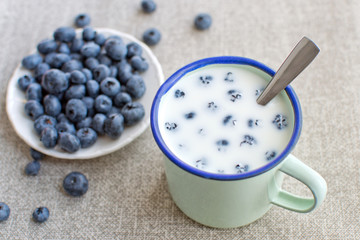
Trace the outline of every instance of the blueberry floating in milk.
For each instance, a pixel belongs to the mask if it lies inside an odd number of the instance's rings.
[[[207,108],[213,111],[214,111],[219,107],[213,102],[209,102],[207,106]]]
[[[235,165],[236,172],[239,173],[243,173],[248,171],[249,170],[249,166],[246,164],[239,163]]]
[[[242,95],[240,91],[239,90],[235,90],[233,89],[228,91],[228,95],[230,96],[230,100],[233,102],[237,101],[237,100],[241,99]]]
[[[225,139],[221,139],[222,140],[218,140],[216,143],[218,151],[221,151],[219,152],[225,151],[226,147],[229,145],[229,141]]]
[[[195,167],[200,169],[204,169],[207,164],[207,162],[205,158],[202,158],[195,161]]]
[[[233,125],[235,126],[237,122],[235,119],[234,120],[232,115],[228,115],[224,117],[222,121],[223,125]]]
[[[176,129],[177,128],[177,124],[176,123],[172,123],[166,122],[165,125],[166,129],[171,131]]]
[[[255,127],[260,126],[260,120],[257,119],[253,120],[255,119],[252,119],[248,120],[248,126],[251,128]]]
[[[179,89],[178,88],[175,92],[175,98],[183,98],[185,96],[185,92]]]
[[[200,76],[199,79],[201,82],[201,83],[206,85],[210,83],[213,79],[213,77],[209,75],[205,75],[207,76]]]
[[[256,141],[254,137],[249,135],[245,135],[244,138],[244,139],[240,144],[241,147],[243,144],[247,144],[251,146],[252,145],[256,144]]]
[[[280,114],[277,114],[274,120],[273,121],[273,122],[276,126],[278,129],[282,129],[286,127],[288,125],[286,117]]]
[[[234,80],[233,73],[232,72],[228,72],[226,75],[225,79],[224,80],[228,82],[233,82]]]
[[[265,154],[266,160],[269,161],[274,159],[276,155],[276,152],[274,151],[267,151]]]
[[[185,118],[188,119],[193,119],[196,115],[196,113],[194,112],[190,112],[186,114],[185,113]]]

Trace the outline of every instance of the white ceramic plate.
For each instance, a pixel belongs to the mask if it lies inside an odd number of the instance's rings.
[[[141,74],[145,82],[147,88],[145,94],[141,99],[136,100],[142,103],[145,109],[145,115],[142,121],[131,127],[126,127],[123,133],[118,139],[114,140],[106,136],[99,136],[97,142],[89,148],[81,149],[74,153],[68,153],[62,150],[57,146],[53,149],[48,149],[44,147],[35,131],[33,127],[34,122],[24,113],[24,105],[26,101],[24,92],[19,88],[17,82],[19,77],[31,73],[20,65],[16,69],[8,84],[6,100],[6,107],[8,116],[17,134],[31,147],[47,155],[58,158],[67,159],[89,159],[105,155],[120,149],[131,142],[147,129],[150,123],[150,112],[153,99],[158,89],[164,80],[164,77],[161,66],[152,52],[146,45],[130,35],[115,30],[102,28],[94,30],[107,36],[116,35],[121,37],[125,43],[134,42],[138,43],[143,49],[142,56],[146,59],[149,64],[149,69],[145,72]],[[80,29],[76,31],[79,37],[82,30]]]

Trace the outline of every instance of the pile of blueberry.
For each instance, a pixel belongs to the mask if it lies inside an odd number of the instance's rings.
[[[60,148],[70,153],[75,152],[81,148],[87,148],[93,145],[99,136],[106,135],[114,139],[120,137],[126,126],[132,126],[141,120],[145,114],[142,104],[135,101],[143,96],[146,90],[146,86],[141,74],[147,70],[149,65],[142,56],[142,47],[134,42],[125,44],[121,38],[117,36],[106,37],[89,26],[90,18],[87,14],[79,14],[75,20],[75,25],[83,28],[81,37],[77,37],[74,27],[61,27],[55,30],[53,38],[41,41],[37,46],[38,53],[29,55],[22,60],[22,67],[32,71],[32,75],[28,74],[18,78],[18,85],[25,93],[27,101],[24,108],[26,113],[34,122],[35,131],[46,148],[53,148],[58,144]]]

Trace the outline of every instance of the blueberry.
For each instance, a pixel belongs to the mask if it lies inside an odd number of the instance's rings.
[[[65,63],[71,60],[70,56],[68,54],[60,53],[55,53],[54,52],[47,54],[45,57],[45,61],[50,67],[54,68],[58,68],[58,69],[62,67]]]
[[[44,147],[49,148],[54,148],[57,143],[58,136],[57,129],[56,131],[55,127],[49,126],[51,127],[46,127],[41,131],[40,140],[43,143]]]
[[[26,90],[31,83],[35,82],[34,78],[30,75],[25,75],[21,77],[18,80],[18,85],[22,91],[26,91]]]
[[[276,156],[276,152],[274,151],[268,151],[265,153],[265,157],[267,161],[273,160]]]
[[[97,57],[100,52],[100,46],[93,42],[88,42],[84,44],[81,49],[81,54],[85,57],[87,58],[92,57]]]
[[[223,125],[226,125],[230,123],[231,121],[231,119],[234,126],[236,124],[236,120],[233,120],[232,121],[233,117],[232,115],[228,115],[224,117],[223,121]]]
[[[105,134],[114,139],[120,137],[122,133],[124,130],[124,118],[122,114],[114,114],[110,116],[108,117],[110,118],[105,119],[104,124],[104,130]]]
[[[178,88],[175,92],[175,98],[183,98],[185,96],[185,92],[179,89]]]
[[[195,161],[195,167],[200,169],[204,169],[205,168],[207,164],[207,160],[204,158],[202,158]]]
[[[226,75],[225,79],[224,80],[228,82],[233,82],[234,81],[234,77],[232,72],[228,72]]]
[[[41,82],[42,77],[44,73],[50,69],[50,68],[49,64],[48,64],[44,62],[45,63],[41,63],[38,65],[37,66],[34,71],[34,75],[37,81],[40,82]]]
[[[166,129],[171,131],[176,129],[178,126],[177,124],[173,122],[174,123],[167,122],[166,121],[165,126]]]
[[[81,196],[85,194],[87,192],[89,184],[87,179],[85,175],[79,172],[71,172],[64,178],[63,183],[63,187],[64,189],[69,195],[74,196]]]
[[[121,114],[123,115],[125,125],[129,125],[128,126],[136,124],[138,122],[144,117],[145,113],[145,112],[144,108],[142,104],[138,102],[129,102],[131,103],[127,103],[121,110]]]
[[[10,209],[7,204],[3,203],[5,202],[0,202],[0,222],[5,221],[9,218],[10,214]]]
[[[57,49],[58,54],[59,53],[70,54],[70,49],[67,43],[60,43]]]
[[[70,51],[73,53],[80,53],[82,46],[83,48],[84,42],[81,38],[75,38],[70,45]]]
[[[247,144],[252,145],[256,144],[256,141],[254,137],[249,135],[245,135],[244,138],[244,140],[240,143],[240,147],[242,144]]]
[[[260,120],[256,119],[255,120],[251,119],[249,120],[248,121],[248,126],[251,128],[255,126],[259,126],[260,124]]]
[[[110,77],[108,77],[101,81],[100,85],[100,89],[102,92],[104,94],[110,97],[113,97],[120,92],[120,84],[117,79]]]
[[[119,61],[126,56],[127,52],[127,49],[125,44],[121,40],[113,38],[109,38],[111,39],[107,39],[104,45],[104,46],[106,53],[112,60]]]
[[[82,71],[78,70],[75,70],[71,72],[70,77],[70,82],[74,84],[82,84],[86,83],[87,79],[85,75]]]
[[[108,113],[110,110],[112,106],[112,100],[107,96],[102,94],[96,97],[94,106],[96,111],[100,113]]]
[[[242,95],[240,91],[238,90],[230,90],[226,93],[230,96],[230,101],[234,102],[240,99],[241,99]]]
[[[214,111],[219,107],[214,103],[216,102],[211,101],[213,102],[209,102],[207,105],[207,108],[213,111]]]
[[[93,71],[94,69],[98,67],[100,63],[99,64],[99,60],[93,57],[89,57],[91,58],[87,58],[84,63],[86,68],[87,68]]]
[[[126,91],[133,97],[131,98],[137,99],[141,98],[144,94],[146,90],[146,87],[142,77],[138,75],[134,75],[127,81],[126,86]]]
[[[121,84],[126,84],[128,81],[133,75],[131,65],[125,62],[121,62],[120,64],[117,64],[118,70],[118,78]]]
[[[117,73],[118,71],[116,66],[115,65],[111,65],[109,69],[110,69],[110,72],[109,77],[116,78],[117,77]]]
[[[42,62],[42,56],[36,53],[27,56],[22,59],[22,66],[26,68],[27,69],[31,70],[36,68],[36,66]]]
[[[44,154],[32,148],[30,148],[30,154],[33,160],[37,160],[35,161],[42,160],[44,158]]]
[[[87,113],[87,108],[85,104],[82,100],[78,99],[70,99],[67,103],[65,109],[65,113],[67,118],[71,121],[76,123],[82,120],[86,117]]]
[[[64,91],[68,88],[68,80],[64,73],[62,71],[55,69],[50,69],[50,70],[46,72],[43,76],[41,84],[44,89],[48,92],[52,94],[55,94],[60,93]]]
[[[260,96],[264,89],[256,89],[255,92],[255,96]]]
[[[237,173],[243,173],[248,171],[249,169],[249,167],[246,163],[245,165],[240,163],[235,165],[235,169]]]
[[[73,59],[71,60],[66,62],[62,65],[61,70],[66,73],[69,73],[75,70],[81,70],[83,67],[83,63],[78,60]]]
[[[42,131],[45,127],[55,127],[55,126],[57,122],[55,118],[51,116],[45,115],[43,115],[39,117],[34,121],[34,128],[36,132],[40,135]]]
[[[75,26],[81,28],[86,26],[90,24],[91,20],[90,16],[86,13],[80,13],[82,14],[78,14],[75,18]]]
[[[207,76],[200,76],[199,79],[201,83],[206,85],[211,83],[213,79],[213,77],[209,75],[205,75]]]
[[[97,59],[100,65],[101,64],[105,65],[109,67],[112,65],[112,61],[106,54],[102,53],[98,55]]]
[[[156,9],[156,3],[152,0],[142,0],[141,4],[142,10],[146,13],[150,13],[155,11]]]
[[[100,82],[104,79],[110,75],[110,71],[109,67],[108,67],[105,65],[101,64],[99,65],[95,68],[93,70],[93,77],[96,81]]]
[[[88,26],[84,28],[82,34],[83,40],[86,41],[91,41],[95,39],[96,33],[96,32],[92,27]]]
[[[76,129],[87,128],[91,127],[92,121],[92,117],[86,117],[86,118],[82,120],[76,124]]]
[[[200,30],[204,30],[209,28],[210,27],[212,23],[212,19],[210,15],[206,13],[203,13],[199,14],[195,17],[194,24],[196,28],[196,29]]]
[[[82,100],[85,104],[87,108],[87,116],[93,116],[95,113],[94,105],[95,101],[94,98],[90,97],[86,97],[82,98]]]
[[[66,132],[59,134],[59,138],[58,143],[61,149],[67,152],[72,153],[73,153],[79,150],[81,145],[80,146],[80,141],[78,137],[73,134]]]
[[[41,223],[47,221],[47,220],[49,217],[50,213],[48,208],[46,207],[40,207],[35,209],[32,215],[34,221]]]
[[[89,96],[94,98],[98,96],[100,88],[99,83],[97,81],[93,80],[90,80],[86,82],[86,87],[87,93]]]
[[[55,40],[57,41],[64,42],[72,42],[76,35],[75,30],[74,28],[70,27],[61,27],[57,29],[56,29],[53,35]]]
[[[25,170],[25,174],[31,176],[36,176],[38,173],[40,169],[40,162],[35,160],[31,162],[26,165]]]
[[[140,45],[134,42],[130,42],[132,43],[127,44],[127,53],[126,57],[130,59],[131,58],[134,56],[141,56],[142,52],[142,49]]]
[[[113,100],[113,104],[117,107],[121,108],[126,104],[132,102],[132,98],[131,97],[128,93],[124,92],[121,92],[119,93],[115,96]]]
[[[191,112],[187,113],[184,115],[186,119],[193,119],[196,115],[196,113],[194,112]]]
[[[96,33],[96,35],[94,41],[94,42],[100,46],[103,46],[106,40],[106,38],[103,34],[99,33]]]
[[[136,71],[140,72],[140,73],[145,71],[147,70],[149,66],[147,62],[140,56],[133,56],[130,61],[130,63],[133,69]]]
[[[95,143],[97,139],[97,135],[95,131],[92,129],[88,127],[84,128],[80,128],[76,133],[78,138],[79,138],[80,142],[82,148],[86,148],[91,146]]]
[[[227,146],[229,145],[229,141],[225,139],[220,139],[222,140],[218,140],[216,143],[218,151],[224,151]]]
[[[98,114],[95,114],[92,121],[91,126],[99,135],[103,135],[104,133],[104,124],[106,117],[105,115],[101,113],[96,113]]]
[[[49,94],[45,96],[43,100],[44,107],[44,111],[47,115],[55,117],[59,114],[60,114],[62,106],[59,100],[56,96]]]
[[[26,115],[27,115],[33,120],[37,119],[40,116],[44,114],[44,110],[42,105],[36,100],[30,100],[26,102],[24,107]]]
[[[59,135],[60,134],[66,132],[73,134],[77,133],[76,132],[76,130],[74,124],[71,124],[73,123],[62,121],[64,122],[61,122],[57,123],[55,127]]]
[[[106,115],[108,116],[106,117],[109,117],[114,114],[120,114],[121,113],[121,109],[113,106],[110,110]]]
[[[67,118],[65,114],[63,113],[61,113],[56,117],[58,123],[59,122],[70,122]]]
[[[42,88],[40,84],[36,83],[31,83],[26,90],[25,95],[26,93],[26,98],[29,100],[35,100],[40,101],[42,98]]]
[[[159,30],[155,28],[151,28],[147,30],[143,33],[143,40],[147,45],[152,46],[158,44],[158,43],[161,39],[161,34]]]
[[[87,69],[88,68],[84,68],[80,71],[85,75],[85,79],[86,79],[84,83],[88,80],[89,80],[93,79],[93,76],[91,70]]]
[[[39,52],[45,55],[52,52],[55,52],[57,48],[57,44],[56,41],[48,39],[43,39],[37,46],[37,48]]]
[[[273,123],[279,130],[280,128],[280,130],[284,128],[288,125],[287,118],[284,116],[280,114],[277,114],[275,117],[274,121],[273,119]]]
[[[65,100],[74,99],[80,99],[84,97],[86,92],[85,85],[73,85],[67,89],[64,96],[65,98]]]

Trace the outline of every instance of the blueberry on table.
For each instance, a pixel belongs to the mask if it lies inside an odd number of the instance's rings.
[[[124,61],[116,65],[118,68],[118,78],[121,84],[126,84],[133,75],[132,70],[132,69],[131,65]]]
[[[69,47],[67,43],[61,43],[58,45],[57,52],[59,53],[70,54],[70,52],[71,52]]]
[[[61,28],[57,28],[54,33],[53,36],[56,41],[64,42],[68,42],[69,43],[73,41],[75,39],[76,35],[75,29],[71,27],[59,27]]]
[[[82,84],[86,83],[87,79],[86,75],[81,71],[79,70],[75,70],[70,73],[70,82],[74,84]]]
[[[35,209],[32,215],[34,221],[41,223],[47,221],[47,220],[49,217],[50,213],[48,208],[46,207],[39,207]]]
[[[141,5],[142,10],[146,13],[150,13],[155,11],[156,9],[156,3],[152,0],[142,0]]]
[[[121,92],[117,94],[113,99],[113,104],[117,107],[121,108],[127,104],[128,103],[132,102],[132,98],[131,97],[128,93],[124,92]]]
[[[88,180],[85,175],[79,172],[71,172],[64,178],[63,183],[63,187],[64,189],[69,195],[74,196],[81,196],[85,194],[87,192],[88,188],[89,185]]]
[[[100,89],[102,92],[102,93],[111,98],[118,94],[120,91],[120,84],[118,80],[112,77],[108,77],[104,79],[103,79],[100,84]]]
[[[36,160],[35,160],[31,162],[26,165],[25,170],[25,174],[31,176],[36,176],[38,173],[40,169],[40,162]]]
[[[203,13],[199,14],[195,17],[194,24],[196,28],[196,29],[200,30],[204,30],[209,28],[210,27],[212,23],[212,19],[210,15],[206,13]]]
[[[26,115],[27,115],[33,120],[35,120],[40,116],[44,114],[44,110],[43,107],[39,101],[35,100],[30,100],[26,102],[24,107]]]
[[[49,94],[45,96],[43,100],[45,114],[55,117],[59,114],[60,114],[62,106],[60,101],[56,96]]]
[[[94,106],[96,111],[100,113],[108,113],[110,110],[112,106],[112,99],[107,96],[102,94],[96,97]]]
[[[73,153],[79,150],[81,145],[80,146],[80,141],[78,137],[68,132],[64,132],[59,134],[59,138],[58,143],[61,149],[62,149],[67,152],[72,153]]]
[[[42,77],[44,73],[50,69],[50,68],[49,64],[48,64],[44,62],[37,65],[37,66],[34,71],[34,75],[35,79],[39,82],[41,82]]]
[[[88,26],[83,29],[82,36],[84,41],[93,41],[95,39],[96,33],[96,32],[92,27]]]
[[[0,222],[5,221],[9,218],[10,214],[10,209],[8,205],[3,202],[0,202]]]
[[[50,67],[59,69],[60,68],[67,62],[71,60],[70,56],[68,54],[60,53],[51,52],[45,56],[45,61]]]
[[[103,34],[99,33],[96,33],[96,35],[94,41],[95,43],[101,46],[103,46],[106,40],[106,38]]]
[[[110,75],[110,71],[109,67],[103,64],[101,64],[99,65],[93,69],[93,76],[94,80],[99,81],[97,82],[101,82],[104,79]]]
[[[284,128],[288,125],[287,118],[284,116],[280,114],[277,114],[275,117],[274,121],[273,119],[273,124],[280,130]]]
[[[41,85],[35,82],[33,83],[31,83],[26,90],[25,95],[26,93],[26,99],[31,100],[41,101],[42,97],[42,89]]]
[[[93,42],[87,42],[82,46],[81,51],[80,51],[83,56],[87,58],[90,57],[95,57],[99,55],[101,49],[99,45]]]
[[[27,87],[32,83],[36,81],[35,80],[32,76],[28,75],[25,75],[21,77],[18,80],[18,85],[22,91],[26,91]]]
[[[84,97],[86,92],[86,90],[85,85],[80,84],[78,85],[73,85],[66,90],[64,96],[65,100],[74,99],[80,99]]]
[[[78,99],[70,99],[67,103],[65,109],[65,113],[67,118],[71,121],[76,123],[82,120],[86,117],[87,113],[87,108],[85,104],[82,100]]]
[[[75,70],[81,70],[83,67],[83,65],[81,61],[73,59],[70,60],[66,62],[62,65],[61,70],[62,71],[66,73],[69,73]]]
[[[83,45],[84,45],[84,41],[80,38],[76,38],[71,42],[70,47],[71,54],[72,53],[80,53],[80,51]]]
[[[97,134],[92,128],[86,127],[84,128],[80,128],[77,132],[76,134],[80,141],[81,147],[82,148],[86,148],[91,146],[96,142],[97,138]]]
[[[98,134],[99,135],[103,135],[105,134],[104,129],[104,123],[107,117],[103,114],[102,113],[98,113],[94,115],[91,125],[92,129],[94,129]]]
[[[52,94],[55,94],[60,93],[65,91],[68,87],[69,82],[66,76],[62,71],[55,69],[51,69],[45,73],[42,80],[41,85],[46,91]]]
[[[34,128],[36,132],[40,135],[43,129],[47,127],[55,127],[55,126],[57,122],[55,118],[51,116],[46,115],[42,115],[35,120],[34,124]]]
[[[147,62],[140,56],[136,56],[138,55],[134,56],[130,59],[130,63],[132,67],[135,71],[137,71],[141,73],[141,72],[145,72],[148,68],[149,66]]]
[[[30,154],[33,160],[34,160],[38,161],[43,159],[44,158],[44,154],[32,148],[30,148]]]
[[[40,53],[45,55],[49,53],[57,51],[56,50],[58,45],[57,45],[56,41],[55,41],[51,39],[44,39],[37,45],[37,49]]]
[[[124,118],[122,114],[112,114],[109,118],[105,119],[104,124],[104,130],[105,134],[114,139],[120,137],[122,133],[124,130]]]
[[[130,59],[131,58],[134,56],[141,56],[142,52],[142,49],[140,45],[134,42],[129,42],[131,43],[127,44],[127,53],[126,57]]]
[[[128,126],[133,125],[140,121],[144,116],[145,115],[145,111],[143,106],[141,103],[137,102],[128,102],[121,110],[121,114],[123,115],[124,119],[124,124]]]
[[[105,65],[109,67],[113,64],[113,63],[111,59],[104,53],[100,53],[97,58],[97,59],[100,65],[101,64]]]
[[[42,62],[42,56],[37,53],[24,57],[22,60],[22,66],[26,68],[27,69],[31,70],[36,68],[36,66]]]
[[[76,133],[76,130],[74,124],[70,122],[66,122],[65,121],[57,123],[55,127],[59,135],[60,134],[66,132],[74,134]]]
[[[161,34],[159,30],[155,28],[149,28],[151,29],[147,29],[143,34],[143,40],[147,45],[152,46],[158,44],[158,43],[161,39]]]
[[[112,60],[119,61],[125,57],[127,53],[127,49],[125,43],[124,45],[123,41],[117,38],[108,38],[104,44],[104,46],[106,53]]]
[[[43,144],[45,148],[53,148],[56,146],[58,138],[58,134],[57,130],[53,127],[49,126],[51,127],[46,127],[41,131],[40,140]]]
[[[78,14],[75,18],[75,26],[81,28],[86,26],[90,24],[91,20],[90,16],[86,13],[80,13],[82,14]]]
[[[91,58],[88,58],[84,61],[85,67],[91,70],[92,71],[99,66],[100,63],[98,59],[93,57],[89,57]]]
[[[100,87],[99,83],[97,81],[93,80],[90,80],[86,82],[86,88],[88,96],[92,97],[93,98],[97,97],[99,95]]]
[[[93,76],[91,70],[87,68],[83,68],[82,70],[81,68],[81,72],[84,74],[85,78],[85,82],[84,83],[86,83],[86,81],[93,79]]]
[[[142,97],[145,94],[146,88],[143,78],[139,75],[134,75],[127,81],[126,86],[126,90],[130,95],[134,99],[138,99]]]
[[[76,129],[86,128],[90,128],[92,123],[92,119],[93,121],[92,117],[86,117],[86,118],[82,120],[76,124]],[[81,139],[80,140],[81,142]]]

